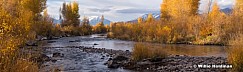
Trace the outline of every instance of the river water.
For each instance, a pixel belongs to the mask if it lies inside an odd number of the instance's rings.
[[[88,53],[84,52],[77,48],[48,48],[50,49],[45,49],[44,52],[45,54],[51,57],[53,53],[57,52],[62,53],[65,55],[63,58],[53,58],[57,60],[56,62],[46,62],[41,70],[42,72],[46,72],[49,71],[54,68],[57,68],[65,72],[100,72],[133,72],[129,70],[119,69],[110,69],[103,65],[104,63],[108,58],[102,59],[101,60],[102,54],[96,53]],[[117,40],[113,39],[108,39],[104,36],[99,34],[94,34],[96,35],[85,36],[69,37],[65,37],[55,40],[49,40],[44,42],[47,42],[39,46],[46,47],[59,47],[78,46],[82,46],[98,48],[102,48],[118,50],[128,50],[132,51],[133,47],[136,42],[130,41]],[[196,56],[210,56],[223,57],[227,57],[227,47],[225,46],[202,46],[198,45],[172,44],[159,44],[151,43],[151,45],[158,47],[160,47],[168,53],[171,54],[185,55]]]

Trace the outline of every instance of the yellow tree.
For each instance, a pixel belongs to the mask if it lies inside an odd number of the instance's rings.
[[[72,16],[73,20],[73,26],[79,26],[80,22],[79,17],[80,19],[79,10],[79,5],[75,0],[72,4],[72,12],[73,18]]]
[[[208,18],[209,22],[209,23],[205,30],[209,30],[207,31],[208,33],[206,34],[220,35],[221,28],[220,28],[222,21],[222,16],[223,18],[222,14],[223,15],[220,11],[220,9],[216,1],[218,0],[215,0],[215,1],[212,8],[211,12],[209,14],[209,18],[208,16],[209,20]]]
[[[137,24],[141,24],[143,21],[142,17],[139,17],[137,22],[139,23]]]
[[[71,26],[75,27],[79,26],[80,22],[79,17],[80,17],[79,12],[79,6],[77,2],[72,2],[74,3],[66,4],[68,3],[63,3],[63,5],[61,9],[62,16],[63,20],[62,24],[63,28],[65,26]]]
[[[190,14],[195,15],[199,14],[198,13],[199,5],[200,4],[199,1],[201,0],[189,0],[190,6],[191,4],[191,9]]]
[[[92,34],[92,27],[89,23],[89,19],[86,17],[84,17],[82,21],[80,29],[81,29],[80,35],[87,35]]]
[[[168,4],[170,0],[163,0],[163,3],[161,5],[161,19],[168,19],[169,17],[169,16],[168,12],[169,14],[168,10],[169,12],[168,8],[169,10],[168,5],[170,4]]]
[[[152,14],[148,14],[148,16],[146,22],[151,23],[149,22],[153,22],[154,18]]]
[[[216,2],[216,0],[213,5],[212,10],[209,14],[210,19],[212,19],[219,16],[217,15],[220,15],[221,11],[220,13],[220,9]]]
[[[187,35],[190,35],[188,30],[190,30],[189,26],[190,27],[192,27],[191,24],[188,24],[189,19],[187,18],[193,15],[197,14],[198,8],[198,0],[194,1],[190,0],[169,0],[167,1],[165,0],[164,3],[163,2],[161,9],[162,7],[162,18],[164,17],[163,14],[166,16],[170,16],[169,17],[171,21],[168,22],[172,23],[170,25],[172,29],[171,34],[170,39],[174,39],[174,41],[178,39],[179,38],[183,39],[181,38],[187,37]]]
[[[241,0],[236,0],[236,2],[233,12],[232,16],[233,18],[231,22],[232,22],[232,25],[233,23],[235,27],[233,27],[234,29],[232,30],[237,31],[240,33],[243,33],[242,31],[243,29],[243,23],[242,25],[243,21],[242,22],[243,18],[243,13],[242,15],[243,11],[243,1]]]
[[[31,24],[33,24],[33,20],[35,17],[33,11],[23,6],[30,3],[25,3],[26,0],[0,0],[0,42],[0,64],[1,62],[0,69],[1,67],[0,72],[14,72],[18,71],[22,72],[31,71],[37,71],[38,69],[38,67],[33,65],[33,63],[25,61],[21,58],[20,60],[18,53],[18,48],[22,45],[32,37],[31,32]],[[20,65],[24,63],[26,65]]]
[[[175,17],[177,17],[185,15],[196,15],[198,12],[199,4],[199,0],[163,0],[163,3],[161,5],[161,17],[162,19],[166,19],[170,17],[170,16]]]
[[[51,18],[50,17],[48,13],[48,11],[46,8],[43,13],[43,20],[41,26],[38,27],[40,28],[39,31],[41,32],[39,32],[42,36],[46,36],[49,40],[51,37],[51,36],[53,25],[53,19]]]
[[[240,11],[243,12],[243,0],[236,0],[235,10],[236,9]]]

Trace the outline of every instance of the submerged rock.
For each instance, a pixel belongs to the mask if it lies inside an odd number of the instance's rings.
[[[37,43],[37,41],[29,41],[25,43],[27,44],[25,45],[30,46],[38,46]]]
[[[47,43],[55,43],[57,41],[47,41]]]
[[[94,45],[99,45],[96,43],[94,43]]]
[[[107,64],[108,68],[118,68],[119,66],[119,65],[116,61],[110,60],[112,61],[108,61]]]
[[[64,57],[64,54],[60,53],[55,52],[57,53],[53,53],[52,57]]]
[[[50,61],[51,59],[51,58],[44,54],[40,54],[42,55],[32,57],[29,59],[35,62],[42,63],[46,61]]]
[[[113,58],[109,58],[109,61],[108,59],[107,64],[108,68],[118,68],[123,65],[124,65],[125,62],[128,61],[129,58],[124,56],[119,55],[115,57],[112,59]]]
[[[41,53],[40,59],[42,59],[44,61],[50,61],[51,60],[50,57],[46,56],[48,55],[42,54]]]
[[[123,56],[119,56],[121,55],[115,57],[114,56],[113,61],[121,61],[128,60],[130,58]]]
[[[120,63],[117,64],[121,64],[118,66],[123,66],[124,68],[129,69],[141,71],[146,70],[151,70],[157,72],[168,72],[172,71],[181,72],[179,71],[185,72],[189,71],[190,72],[196,72],[200,71],[205,72],[205,71],[207,72],[211,71],[216,72],[223,72],[228,71],[231,69],[229,68],[221,68],[223,69],[217,68],[203,68],[193,67],[196,65],[202,65],[200,64],[207,65],[227,65],[227,59],[222,57],[197,57],[181,55],[173,55],[175,56],[170,56],[163,58],[150,58],[144,59],[141,61],[132,61]]]

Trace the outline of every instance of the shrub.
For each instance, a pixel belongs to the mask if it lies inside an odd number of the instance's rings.
[[[231,44],[232,45],[233,45],[231,49],[230,50],[228,57],[229,64],[230,62],[233,66],[233,70],[235,71],[242,72],[243,70],[243,48],[242,50],[243,43],[242,45],[243,41],[243,35],[238,36],[240,37],[236,37],[238,38],[230,42]]]
[[[162,57],[166,57],[167,55],[162,49],[162,48],[150,45],[151,44],[137,43],[136,43],[133,49],[133,51],[132,56],[133,60],[137,61],[148,58],[153,58]]]
[[[9,51],[8,53],[0,52],[0,72],[34,72],[39,71],[38,64],[29,60],[29,59],[24,56],[26,55],[23,55],[19,54],[19,50],[13,50],[15,51],[7,50]]]

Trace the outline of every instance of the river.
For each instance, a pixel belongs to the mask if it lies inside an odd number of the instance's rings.
[[[52,58],[58,61],[55,61],[45,62],[42,67],[41,72],[51,71],[54,67],[55,68],[59,69],[60,71],[69,72],[120,72],[132,72],[134,71],[126,70],[121,68],[117,69],[110,69],[105,66],[104,63],[108,58],[109,57],[102,59],[101,58],[103,54],[97,53],[88,53],[81,50],[77,48],[67,48],[70,46],[82,46],[98,48],[102,48],[118,50],[127,50],[132,51],[133,47],[136,42],[131,41],[127,41],[111,39],[107,39],[106,36],[100,34],[96,34],[94,35],[86,36],[68,37],[64,37],[59,39],[53,40],[47,40],[43,42],[46,42],[38,46],[45,47],[56,47],[54,48],[49,48],[44,50],[44,52],[47,56],[52,57],[52,54],[58,52],[64,54],[64,57],[58,58]],[[151,43],[151,45],[155,46],[160,47],[168,53],[171,54],[185,55],[196,56],[210,56],[223,57],[227,57],[227,47],[225,46],[205,46],[195,45],[175,44],[161,44]],[[57,48],[59,47],[65,47],[63,48]]]

